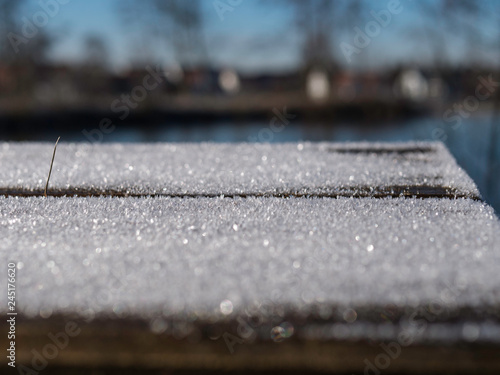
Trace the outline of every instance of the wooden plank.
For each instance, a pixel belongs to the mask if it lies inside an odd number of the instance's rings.
[[[276,145],[256,144],[78,144],[60,144],[51,181],[50,194],[57,196],[65,195],[80,196],[102,195],[125,196],[159,195],[170,196],[327,196],[331,197],[342,196],[364,197],[373,196],[436,196],[481,198],[475,185],[441,143],[426,143],[375,144],[369,143],[346,144],[324,143],[280,144]],[[54,145],[44,144],[5,144],[0,145],[0,195],[42,195]]]

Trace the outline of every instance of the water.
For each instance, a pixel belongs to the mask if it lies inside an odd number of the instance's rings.
[[[264,121],[256,122],[220,122],[201,124],[169,124],[164,126],[143,128],[139,127],[116,128],[112,133],[104,135],[103,142],[286,142],[309,141],[384,141],[441,140],[445,143],[460,164],[476,182],[483,197],[489,203],[500,213],[500,150],[494,150],[492,159],[490,154],[492,133],[492,113],[481,113],[463,120],[460,126],[454,128],[439,118],[431,117],[380,124],[365,124],[361,126],[353,123],[343,123],[332,126],[331,122],[325,123],[318,122],[310,123],[295,119],[284,125]],[[80,131],[66,134],[44,134],[40,139],[54,141],[58,135],[62,135],[62,141],[88,141]]]

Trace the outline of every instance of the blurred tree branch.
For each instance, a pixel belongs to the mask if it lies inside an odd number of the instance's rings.
[[[7,37],[9,33],[16,31],[17,26],[16,19],[16,14],[23,2],[23,0],[16,1],[8,0],[0,0],[0,35],[2,36],[0,39],[0,58],[5,62],[14,60],[15,55]]]
[[[162,40],[163,51],[174,56],[177,61],[183,65],[194,65],[207,58],[207,53],[203,33],[203,24],[201,4],[201,0],[145,0],[140,2],[128,0],[119,2],[119,11],[129,27],[133,22],[142,34],[144,40],[158,39]]]
[[[282,4],[287,6],[291,6],[293,10],[293,23],[295,26],[295,31],[302,40],[301,59],[301,63],[304,68],[314,65],[321,65],[327,67],[335,67],[339,60],[338,56],[340,52],[337,47],[340,36],[345,33],[349,33],[357,23],[361,21],[363,16],[362,11],[365,0],[310,0],[306,1],[302,0],[278,0],[271,2],[267,0],[261,0],[263,4]]]
[[[484,19],[491,16],[482,9],[479,2],[475,0],[457,0],[453,1],[447,0],[424,0],[415,3],[423,21],[423,25],[412,32],[416,36],[423,36],[430,48],[434,62],[435,67],[438,71],[443,69],[444,65],[449,62],[449,39],[460,35],[464,35],[462,39],[472,51],[481,42],[481,32],[482,22],[477,22],[477,19]],[[471,58],[474,56],[467,56]]]
[[[35,36],[28,37],[23,35],[21,21],[23,18],[20,12],[27,3],[27,0],[0,0],[0,36],[0,58],[6,63],[39,64],[45,61],[49,50],[53,43],[54,39],[46,30],[41,27],[37,27]],[[18,46],[17,52],[12,45],[12,34],[17,38],[24,38],[25,42]],[[31,22],[32,14],[26,17],[27,22]]]

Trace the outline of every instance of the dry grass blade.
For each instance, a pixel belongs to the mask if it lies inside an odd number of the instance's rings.
[[[55,144],[54,148],[51,162],[48,176],[44,192],[44,196],[47,197],[47,192],[50,178],[52,170],[56,152],[57,146],[60,139],[60,137],[59,136]]]

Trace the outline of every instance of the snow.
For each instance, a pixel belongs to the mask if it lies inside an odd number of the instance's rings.
[[[138,319],[149,323],[153,333],[170,333],[171,321],[202,325],[232,322],[239,317],[258,317],[263,324],[270,324],[274,336],[294,330],[296,336],[308,339],[339,339],[394,338],[407,327],[413,315],[425,308],[429,328],[421,340],[500,341],[500,272],[500,223],[492,209],[481,200],[475,185],[441,143],[388,143],[213,144],[59,144],[51,179],[49,192],[81,196],[45,198],[34,196],[43,190],[54,145],[30,143],[0,143],[0,253],[2,265],[13,261],[17,266],[17,312],[29,320],[80,316],[85,319]],[[0,296],[0,312],[7,312],[7,295]],[[387,324],[388,314],[393,324]]]
[[[405,143],[395,144],[353,143],[246,144],[64,144],[64,139],[58,147],[50,184],[50,192],[59,193],[91,192],[95,195],[106,194],[201,196],[229,195],[254,196],[308,195],[325,196],[398,196],[405,187],[411,195],[449,195],[478,198],[479,193],[474,183],[456,163],[443,145],[439,143]],[[42,192],[45,185],[53,148],[53,144],[29,143],[0,143],[0,192],[12,194]]]
[[[456,335],[477,319],[493,328],[479,330],[476,339],[498,340],[500,336],[490,335],[498,328],[489,319],[499,319],[500,291],[500,225],[491,208],[484,203],[468,199],[364,198],[263,198],[89,197],[85,198],[1,197],[0,202],[0,263],[15,262],[18,268],[17,281],[18,311],[30,318],[76,314],[100,318],[184,319],[215,323],[239,316],[258,315],[265,319],[318,316],[325,323],[340,322],[365,325],[373,331],[383,320],[380,312],[395,304],[401,320],[407,319],[418,307],[436,303],[446,307],[448,316],[462,317],[462,327],[443,333]],[[303,336],[337,337],[338,330],[314,330],[315,320],[311,319],[312,324],[296,333]],[[0,310],[4,312],[7,305],[5,293],[0,298]]]

